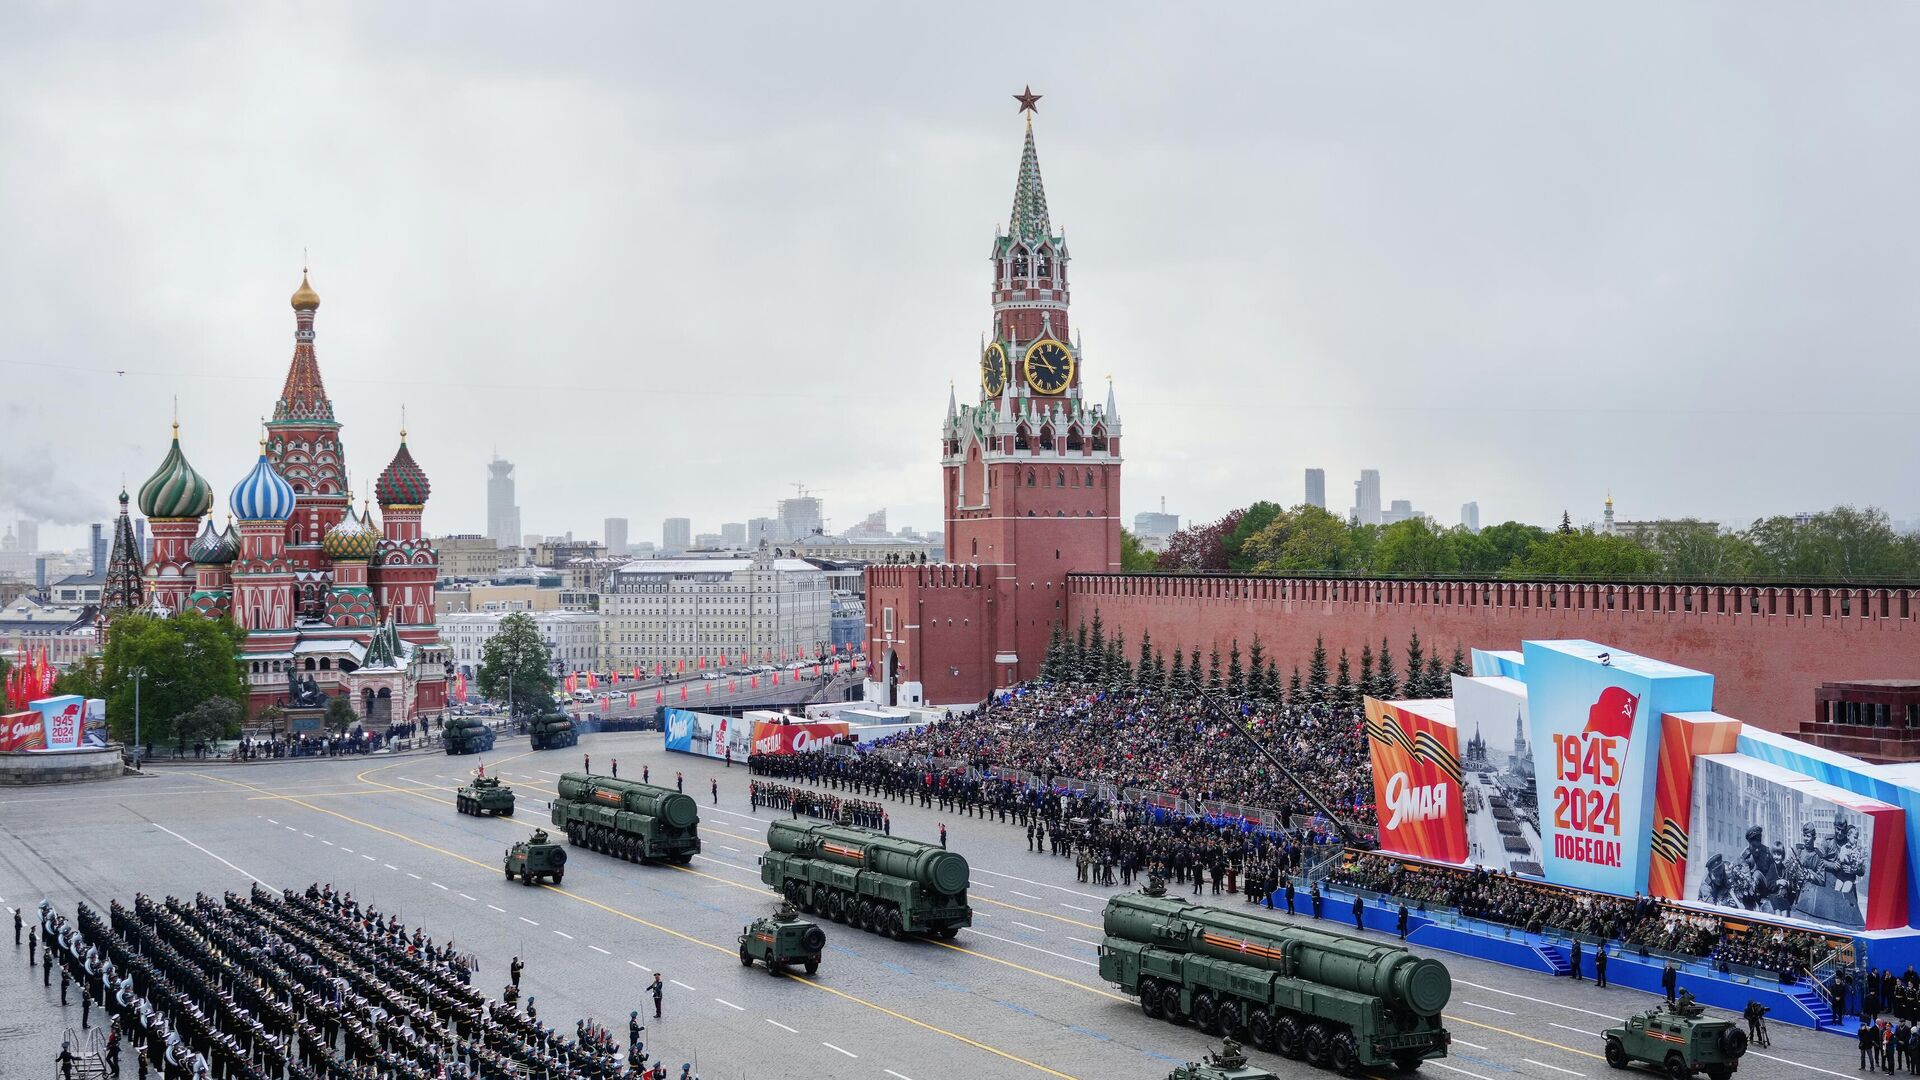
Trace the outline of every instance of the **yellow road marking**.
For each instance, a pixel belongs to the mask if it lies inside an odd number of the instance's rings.
[[[1539,1044],[1552,1047],[1591,1058],[1604,1060],[1603,1055],[1575,1048],[1508,1029],[1456,1016],[1443,1014],[1443,1018],[1449,1022],[1464,1023],[1475,1027],[1496,1031]]]
[[[1078,1080],[1071,1075],[1023,1058],[990,1045],[917,1019],[874,1002],[800,976],[788,975],[795,981],[896,1019],[1062,1080]],[[713,943],[647,920],[558,886],[543,883],[540,887],[635,923],[693,944],[732,956],[736,955],[736,949]],[[322,813],[472,865],[492,873],[495,869],[490,865],[446,849],[320,806],[305,803],[293,797],[294,804]],[[263,789],[244,783],[196,773],[206,779],[265,794]],[[372,786],[385,787],[366,780]],[[368,770],[363,776],[379,770]]]

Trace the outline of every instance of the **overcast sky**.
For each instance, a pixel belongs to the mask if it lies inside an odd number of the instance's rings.
[[[1125,513],[1156,507],[1203,520],[1259,497],[1299,502],[1303,467],[1326,468],[1330,503],[1346,507],[1359,468],[1449,525],[1475,499],[1483,521],[1595,519],[1610,487],[1623,518],[1692,514],[1731,522],[1848,502],[1918,518],[1920,122],[1919,8],[1909,4],[1313,5],[490,4],[5,4],[0,25],[0,519],[105,520],[123,474],[136,487],[164,455],[171,397],[178,395],[187,454],[226,502],[287,369],[302,248],[311,251],[321,363],[358,488],[392,456],[404,400],[412,448],[434,484],[426,525],[436,533],[483,530],[485,463],[494,449],[516,463],[526,531],[598,536],[604,516],[631,517],[633,540],[658,539],[661,517],[691,516],[698,531],[764,514],[799,481],[822,492],[835,527],[887,506],[893,526],[939,527],[937,438],[950,380],[975,393],[977,344],[988,318],[989,242],[1010,206],[1022,131],[1012,94],[1029,82],[1042,95],[1036,129],[1052,215],[1073,246],[1074,316],[1094,388],[1111,372],[1126,430]],[[44,544],[76,542],[80,529],[46,529]]]

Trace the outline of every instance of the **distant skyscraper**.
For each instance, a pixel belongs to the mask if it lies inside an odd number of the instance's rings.
[[[604,542],[609,556],[625,556],[628,552],[628,519],[621,517],[611,517],[604,520]]]
[[[1326,493],[1325,470],[1320,468],[1307,468],[1305,472],[1305,505],[1326,509]]]
[[[669,552],[684,552],[692,546],[692,534],[690,518],[669,518],[664,520],[662,549]]]
[[[103,523],[95,523],[90,526],[91,534],[90,548],[91,554],[91,573],[97,575],[103,573],[106,567],[108,552]]]
[[[1480,529],[1479,507],[1476,500],[1462,504],[1460,522],[1466,530],[1472,533],[1477,533]]]
[[[824,531],[823,502],[817,497],[801,494],[794,498],[779,500],[777,507],[779,540],[801,539]]]
[[[1355,523],[1361,525],[1382,525],[1382,509],[1379,471],[1364,468],[1355,484],[1355,501],[1351,516]]]
[[[727,547],[734,548],[747,548],[747,538],[748,526],[744,523],[723,523],[721,527],[722,544]]]
[[[17,524],[15,532],[19,551],[25,554],[31,555],[39,550],[38,531],[38,521],[23,518]]]
[[[514,464],[498,458],[497,454],[488,466],[487,503],[487,535],[505,548],[514,546],[522,541],[520,510],[515,501]]]
[[[1133,532],[1138,539],[1164,539],[1179,531],[1179,516],[1167,513],[1165,509],[1165,496],[1161,498],[1159,512],[1141,512],[1134,517]]]
[[[1387,511],[1381,515],[1380,524],[1388,525],[1408,520],[1416,516],[1416,512],[1412,506],[1410,500],[1398,499],[1392,501]]]
[[[143,517],[132,519],[133,530],[136,549],[143,566],[150,554],[150,549],[147,531],[147,520]]]
[[[757,517],[749,519],[746,525],[746,546],[750,549],[757,549],[762,542],[772,543],[775,539],[785,539],[778,536],[778,523],[774,518]]]

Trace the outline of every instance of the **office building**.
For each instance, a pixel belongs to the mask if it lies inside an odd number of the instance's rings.
[[[1366,469],[1361,471],[1360,477],[1355,483],[1355,500],[1350,519],[1356,524],[1364,526],[1382,524],[1382,508],[1379,470]]]
[[[738,549],[744,549],[748,546],[747,537],[748,527],[746,523],[723,523],[721,527],[721,534],[722,546]]]
[[[1305,481],[1304,504],[1325,510],[1326,506],[1326,489],[1325,470],[1320,468],[1307,468],[1305,472]]]
[[[91,574],[97,576],[104,574],[107,562],[107,540],[105,536],[103,523],[93,523],[90,527]]]
[[[777,505],[778,530],[779,534],[775,541],[801,539],[824,531],[824,507],[821,499],[802,493],[794,498],[780,500]]]
[[[1469,501],[1461,506],[1460,522],[1461,526],[1471,533],[1476,533],[1480,531],[1480,523],[1479,508],[1476,501]]]
[[[38,528],[39,522],[28,519],[22,519],[16,524],[15,533],[18,550],[24,554],[31,555],[39,552]]]
[[[502,547],[510,547],[522,541],[520,509],[515,501],[514,464],[501,459],[496,455],[488,466],[486,535],[493,539]]]
[[[1412,506],[1410,500],[1397,499],[1391,501],[1389,508],[1382,514],[1380,524],[1389,525],[1412,519],[1418,515]]]
[[[470,678],[476,678],[482,663],[487,642],[498,632],[502,621],[510,615],[521,614],[532,620],[543,642],[551,653],[556,675],[577,671],[605,669],[602,651],[602,617],[595,613],[574,611],[534,611],[520,612],[495,610],[451,613],[440,616],[439,625],[442,641],[449,649],[456,669]],[[477,697],[477,687],[469,692]]]
[[[668,552],[684,552],[692,546],[692,532],[690,518],[668,518],[663,521],[662,550]]]
[[[433,545],[440,555],[439,580],[489,580],[506,567],[515,549],[501,547],[493,538],[472,534],[460,534],[434,538]]]
[[[720,533],[698,533],[693,539],[693,548],[700,550],[716,550],[723,547],[723,539]]]
[[[628,519],[621,517],[609,517],[604,520],[604,539],[606,551],[609,556],[625,556],[628,551]]]
[[[1168,540],[1180,527],[1178,515],[1166,513],[1164,496],[1162,496],[1160,512],[1143,512],[1135,515],[1132,531],[1143,548],[1157,552],[1164,551]]]
[[[861,521],[845,531],[847,538],[869,538],[886,537],[892,535],[888,530],[886,509],[883,508],[870,514]]]
[[[758,547],[763,540],[770,543],[776,539],[786,539],[778,536],[778,523],[775,519],[766,517],[753,517],[746,524],[746,540],[745,547],[750,550]]]
[[[611,666],[616,669],[681,661],[696,663],[700,657],[802,658],[822,655],[832,640],[832,596],[826,572],[801,558],[775,557],[766,549],[747,557],[632,561],[614,573],[601,601]]]

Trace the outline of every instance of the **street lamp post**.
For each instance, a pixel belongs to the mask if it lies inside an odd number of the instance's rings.
[[[141,761],[141,681],[146,672],[143,667],[136,666],[129,671],[135,682],[134,721],[135,719],[134,758],[137,768]]]

